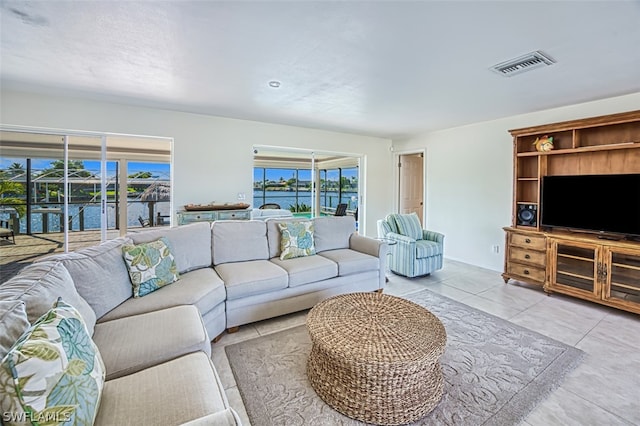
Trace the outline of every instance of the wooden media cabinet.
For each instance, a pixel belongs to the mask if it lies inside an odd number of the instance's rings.
[[[542,180],[544,176],[621,174],[640,174],[640,111],[622,113],[512,130],[514,153],[512,224],[504,229],[506,233],[504,280],[513,279],[540,286],[548,293],[557,292],[640,314],[640,242],[636,241],[602,239],[596,234],[542,228],[540,224],[540,209]],[[553,137],[554,148],[550,151],[538,152],[534,145],[535,140],[547,136]]]

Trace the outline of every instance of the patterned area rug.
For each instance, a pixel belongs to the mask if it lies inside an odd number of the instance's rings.
[[[447,346],[441,361],[445,383],[443,398],[434,410],[414,425],[513,425],[518,423],[563,380],[564,376],[578,364],[584,355],[583,351],[429,291],[425,290],[404,297],[425,307],[441,319],[447,331]],[[249,417],[253,426],[272,425],[362,425],[362,423],[343,416],[324,403],[317,395],[307,380],[305,371],[306,361],[311,346],[305,325],[228,346],[226,352]]]

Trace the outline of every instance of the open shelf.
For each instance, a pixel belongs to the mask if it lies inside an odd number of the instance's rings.
[[[606,151],[622,149],[632,149],[636,148],[640,149],[640,140],[632,142],[619,143],[604,145],[600,145],[583,147],[579,147],[572,149],[555,149],[551,151],[543,152],[533,151],[535,152],[526,152],[516,153],[517,157],[526,157],[550,155],[554,155],[573,154],[583,152],[591,152]]]

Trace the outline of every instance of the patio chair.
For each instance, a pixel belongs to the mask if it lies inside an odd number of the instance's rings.
[[[281,209],[281,207],[279,204],[275,203],[267,203],[260,206],[259,209],[263,210],[266,209]]]
[[[341,203],[336,207],[335,216],[346,216],[347,203]]]
[[[144,219],[142,216],[138,216],[138,220],[143,228],[145,227],[149,227],[150,226],[150,222],[148,219]]]
[[[12,242],[15,246],[15,237],[13,229],[11,229],[10,224],[8,220],[0,220],[0,238],[3,238],[9,241],[10,237]]]

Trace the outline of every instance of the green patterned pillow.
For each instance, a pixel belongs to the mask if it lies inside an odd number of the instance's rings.
[[[316,254],[314,243],[314,229],[313,222],[309,221],[301,221],[299,222],[291,222],[277,223],[281,233],[281,252],[280,259],[283,260],[312,255]]]
[[[2,360],[0,367],[0,410],[4,413],[3,420],[6,424],[64,424],[90,425],[94,422],[100,402],[105,376],[105,368],[99,352],[91,337],[81,316],[76,309],[58,299],[54,307],[36,321],[17,341]]]
[[[122,246],[123,256],[127,266],[133,287],[133,293],[134,297],[141,297],[178,280],[179,276],[174,256],[171,252],[169,241],[164,237],[154,241],[136,245],[129,244]]]

